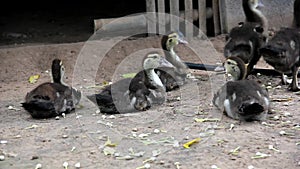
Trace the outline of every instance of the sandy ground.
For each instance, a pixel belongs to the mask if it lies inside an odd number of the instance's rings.
[[[31,169],[40,163],[43,168],[63,168],[63,163],[68,162],[70,169],[75,168],[75,163],[80,163],[81,168],[135,169],[147,165],[154,169],[166,168],[183,169],[201,168],[242,169],[252,168],[259,169],[291,169],[300,167],[300,134],[299,93],[294,93],[287,91],[287,86],[280,86],[280,78],[263,76],[253,77],[270,87],[270,96],[272,100],[272,111],[265,122],[254,122],[248,123],[236,121],[224,116],[213,107],[211,103],[212,94],[224,81],[222,76],[209,72],[204,72],[191,70],[199,79],[190,83],[178,90],[168,94],[166,103],[160,106],[156,106],[145,112],[126,114],[122,114],[111,116],[100,114],[96,106],[86,99],[87,94],[97,92],[99,88],[92,88],[92,84],[101,84],[105,81],[114,81],[121,78],[121,74],[137,71],[140,67],[141,55],[149,49],[160,48],[160,37],[126,39],[120,42],[113,40],[109,42],[103,41],[56,44],[30,44],[2,46],[0,50],[1,63],[0,82],[0,153],[5,159],[0,162],[0,168],[5,168],[17,169],[22,168]],[[66,118],[41,120],[34,120],[20,105],[27,93],[39,84],[50,80],[49,73],[51,61],[55,58],[63,59],[66,69],[66,83],[71,84],[82,90],[83,96],[78,109],[73,113],[67,114]],[[201,63],[194,51],[188,46],[179,46],[175,49],[184,61]],[[214,56],[222,59],[222,49],[224,45],[224,35],[209,39],[216,49],[215,54],[203,52],[200,54],[205,58]],[[29,76],[36,74],[42,75],[34,85],[28,82]],[[202,138],[199,142],[186,149],[183,144],[196,138]],[[107,53],[99,53],[104,50],[98,45],[115,43]],[[90,58],[95,57],[97,61],[101,55],[105,56],[100,63],[94,63]],[[258,152],[266,154],[266,157],[256,158]],[[206,51],[207,46],[203,45],[196,50]],[[206,118],[213,121],[201,122],[195,120]],[[261,61],[258,66],[271,68]],[[106,156],[104,152],[115,154]],[[112,142],[106,145],[108,139]]]

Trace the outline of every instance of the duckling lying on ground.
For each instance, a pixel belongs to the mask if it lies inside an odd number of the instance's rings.
[[[161,67],[157,69],[155,69],[156,74],[157,73],[166,89],[167,92],[170,91],[177,89],[181,86],[186,83],[186,80],[189,73],[187,65],[183,63],[179,56],[178,56],[174,50],[175,47],[179,44],[187,44],[188,42],[184,40],[182,33],[178,32],[172,32],[167,35],[163,35],[161,42],[162,48],[164,51],[165,56],[166,60],[170,62],[174,67],[173,68],[167,67]]]
[[[63,65],[61,60],[55,58],[52,63],[52,78],[53,82],[47,82],[42,84],[38,86],[27,94],[25,98],[25,102],[21,103],[25,110],[29,112],[33,118],[49,118],[57,116],[63,113],[69,113],[76,108],[75,107],[79,102],[81,98],[81,92],[76,90],[77,89],[67,86],[63,81],[63,77],[65,69]]]
[[[230,57],[225,61],[224,66],[228,74],[232,74],[233,81],[229,81],[221,87],[215,95],[212,102],[218,109],[222,111],[228,116],[234,119],[244,121],[256,121],[254,120],[260,121],[265,120],[270,107],[270,103],[269,96],[267,90],[263,89],[256,81],[244,79],[246,74],[246,67],[244,62],[240,58],[236,57]]]
[[[254,66],[256,65],[259,60],[261,56],[259,52],[259,48],[263,46],[266,42],[266,37],[262,34],[263,30],[263,28],[252,23],[240,23],[239,27],[236,27],[232,29],[230,33],[226,39],[227,40],[226,44],[224,48],[224,54],[225,58],[229,57],[234,56],[238,57],[243,60],[244,63],[248,64],[247,69],[246,76],[252,71]]]
[[[265,46],[260,49],[261,54],[262,54],[265,61],[272,66],[278,71],[282,73],[282,82],[283,84],[287,84],[287,82],[284,73],[292,73],[293,80],[292,81],[290,88],[291,91],[299,91],[298,83],[297,79],[298,71],[300,64],[300,31],[299,29],[287,28],[281,28],[274,36]]]
[[[148,53],[143,61],[143,71],[137,73],[133,79],[124,79],[113,84],[105,88],[101,93],[93,95],[87,96],[91,101],[97,104],[101,112],[110,114],[121,113],[125,113],[132,112],[137,110],[142,111],[148,110],[153,104],[162,104],[165,100],[165,87],[162,83],[159,77],[154,70],[159,67],[173,67],[170,63],[157,53]]]

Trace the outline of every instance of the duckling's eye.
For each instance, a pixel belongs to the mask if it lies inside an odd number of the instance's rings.
[[[66,69],[63,67],[61,67],[61,70],[64,71]]]
[[[169,39],[169,43],[171,43],[173,40],[174,39]]]

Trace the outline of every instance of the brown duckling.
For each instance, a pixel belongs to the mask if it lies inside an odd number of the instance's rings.
[[[143,111],[147,110],[154,104],[162,104],[165,100],[165,87],[159,77],[154,70],[159,67],[173,67],[170,63],[157,53],[148,53],[143,61],[143,68],[144,70],[136,74],[134,78],[123,79],[112,84],[106,87],[101,93],[93,95],[87,96],[91,101],[98,105],[99,108],[102,113],[112,114],[119,113],[127,113],[137,111]]]
[[[52,63],[52,82],[48,82],[41,84],[27,94],[25,98],[25,102],[21,103],[24,109],[30,113],[33,118],[49,118],[61,115],[63,113],[69,113],[76,108],[75,107],[79,102],[81,98],[81,92],[76,90],[76,89],[68,86],[63,82],[63,78],[65,70],[61,60],[55,58]]]
[[[233,81],[229,81],[221,87],[215,95],[212,102],[218,109],[222,111],[228,116],[234,119],[244,121],[260,121],[265,120],[270,107],[270,103],[269,96],[267,90],[262,88],[256,81],[252,80],[248,80],[244,79],[246,74],[246,66],[244,62],[238,57],[230,57],[225,61],[224,65],[226,72],[232,75]]]

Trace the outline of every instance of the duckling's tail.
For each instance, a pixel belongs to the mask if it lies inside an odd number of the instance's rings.
[[[261,120],[260,117],[260,116],[264,111],[265,113],[265,110],[263,106],[261,104],[257,103],[244,103],[244,105],[243,103],[239,109],[239,110],[241,114],[239,115],[243,116],[246,121],[257,120]]]
[[[32,100],[32,101],[24,103],[21,103],[23,108],[29,112],[33,118],[39,119],[43,118],[47,118],[54,117],[58,115],[55,110],[55,108],[53,102],[49,101]]]

